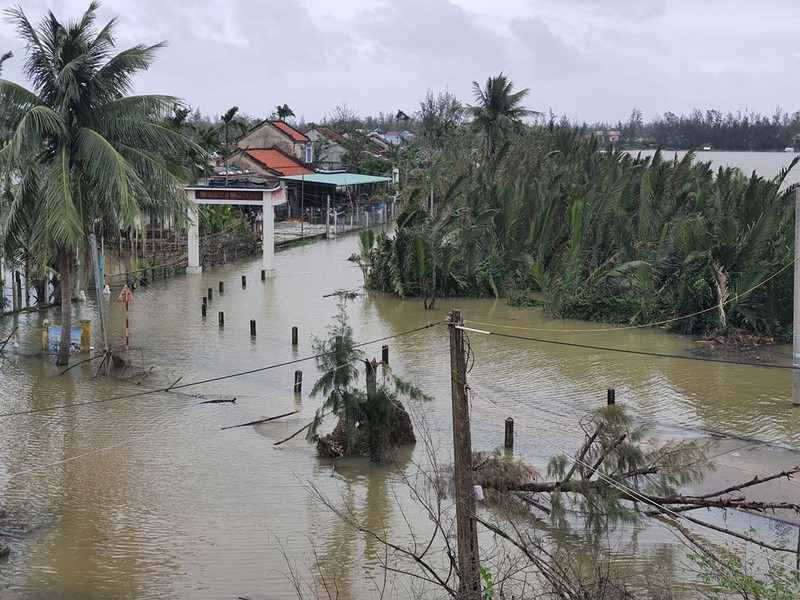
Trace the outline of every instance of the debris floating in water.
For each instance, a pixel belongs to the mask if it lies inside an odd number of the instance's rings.
[[[350,300],[365,294],[359,292],[355,290],[338,290],[328,294],[323,295],[324,298],[333,297],[341,297]]]

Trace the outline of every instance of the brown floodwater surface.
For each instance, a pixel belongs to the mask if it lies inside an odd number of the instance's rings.
[[[0,584],[29,598],[295,598],[289,565],[308,575],[313,564],[336,576],[341,598],[367,598],[381,572],[377,543],[336,520],[309,486],[344,504],[370,525],[407,540],[406,519],[424,529],[428,519],[414,508],[395,470],[352,459],[332,465],[318,459],[302,434],[278,447],[272,445],[306,424],[322,400],[307,395],[317,377],[313,361],[254,371],[313,355],[311,335],[324,337],[337,309],[336,290],[360,288],[362,277],[359,267],[345,259],[358,249],[356,237],[344,237],[277,253],[277,278],[262,282],[257,258],[194,275],[154,281],[148,289],[137,289],[130,310],[132,358],[137,368],[154,369],[147,379],[92,378],[93,366],[81,365],[62,375],[50,359],[39,356],[41,320],[58,316],[45,313],[1,318],[0,334],[18,324],[20,348],[0,360],[0,414],[64,407],[57,410],[0,417],[0,503],[12,514],[15,525],[7,532],[13,553],[0,561]],[[793,463],[800,444],[800,412],[791,405],[791,373],[785,370],[658,357],[544,343],[548,340],[661,354],[691,355],[692,340],[651,329],[614,329],[582,322],[548,320],[537,310],[512,309],[503,300],[439,299],[433,312],[424,310],[421,301],[368,293],[347,304],[347,311],[358,342],[399,336],[364,346],[365,356],[381,358],[381,344],[389,344],[391,368],[434,396],[424,407],[409,407],[417,420],[423,417],[446,457],[451,425],[448,330],[441,325],[404,335],[400,334],[444,319],[451,308],[459,308],[471,328],[541,340],[535,341],[469,332],[473,368],[470,374],[473,447],[490,450],[503,444],[504,418],[515,417],[517,454],[540,466],[558,452],[573,453],[583,440],[579,420],[605,403],[608,387],[637,423],[651,425],[659,438],[708,438],[712,431],[724,436],[728,468],[748,479],[775,455]],[[619,544],[620,561],[628,570],[676,569],[687,553],[672,534],[656,525]],[[124,311],[114,295],[106,303],[113,347],[124,347]],[[95,345],[100,336],[94,297],[77,307],[76,317],[91,319]],[[228,429],[220,428],[293,411],[299,414],[268,424]],[[776,345],[765,356],[776,364],[789,365],[789,349]],[[421,443],[399,462],[409,468],[425,454]],[[205,398],[235,395],[236,404],[200,404]],[[292,393],[293,372],[303,370],[303,395]],[[207,320],[201,318],[201,298],[212,287]],[[779,493],[797,499],[797,483],[786,482]],[[291,326],[299,327],[300,346],[291,348]],[[250,338],[250,319],[257,321],[257,337]],[[174,391],[143,393],[176,383]],[[216,323],[219,311],[225,312],[225,328]],[[399,598],[405,588],[393,582]]]

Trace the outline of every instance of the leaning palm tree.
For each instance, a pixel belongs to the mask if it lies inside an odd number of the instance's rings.
[[[528,109],[520,104],[529,92],[528,88],[513,93],[514,84],[502,72],[497,76],[488,78],[483,89],[477,82],[473,82],[473,88],[476,105],[469,105],[468,108],[474,119],[474,123],[479,126],[485,135],[487,151],[492,155],[496,154],[500,137],[515,125],[520,123],[525,117],[540,113]]]
[[[35,27],[19,6],[4,11],[28,49],[23,71],[32,85],[30,89],[0,78],[0,112],[11,119],[11,141],[0,151],[0,165],[17,183],[2,223],[7,245],[25,246],[42,261],[56,261],[60,277],[62,330],[57,364],[69,363],[73,261],[76,251],[86,251],[89,233],[97,222],[108,228],[126,227],[140,223],[143,211],[184,207],[178,187],[190,175],[182,165],[188,155],[200,156],[202,150],[188,139],[162,124],[179,100],[162,95],[128,96],[134,76],[149,68],[161,43],[150,46],[138,45],[115,54],[115,19],[98,30],[95,26],[98,3],[93,1],[79,20],[61,23],[51,11]]]

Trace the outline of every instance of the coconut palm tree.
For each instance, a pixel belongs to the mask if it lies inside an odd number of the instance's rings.
[[[230,130],[232,129],[240,135],[247,129],[247,126],[241,118],[237,116],[239,110],[239,106],[232,106],[221,118],[221,127],[224,139],[223,142],[226,146],[231,144],[230,135]]]
[[[287,105],[289,104],[283,103],[285,104],[276,106],[275,115],[277,116],[278,120],[285,121],[287,118],[296,116],[292,109]]]
[[[134,76],[150,67],[156,53],[164,44],[138,45],[115,54],[115,19],[98,30],[95,25],[98,3],[93,1],[79,20],[61,23],[51,11],[35,27],[19,6],[4,11],[28,50],[23,70],[32,88],[0,79],[0,114],[11,115],[11,139],[0,153],[0,165],[18,181],[2,225],[8,243],[27,246],[42,261],[56,260],[60,276],[62,328],[58,364],[68,364],[70,338],[73,256],[88,245],[87,236],[97,221],[109,228],[135,226],[145,212],[184,206],[176,188],[191,175],[181,163],[192,153],[202,154],[200,147],[162,123],[179,101],[172,97],[156,95],[130,96]]]
[[[0,56],[0,73],[2,73],[2,64],[7,60],[13,57],[13,52],[10,52],[10,51]]]
[[[514,85],[502,71],[498,76],[488,78],[483,88],[477,82],[473,82],[474,96],[477,104],[468,106],[469,111],[472,115],[475,123],[484,133],[489,154],[494,155],[497,151],[497,145],[501,136],[526,117],[540,113],[525,108],[521,103],[529,92],[528,88],[513,93]]]

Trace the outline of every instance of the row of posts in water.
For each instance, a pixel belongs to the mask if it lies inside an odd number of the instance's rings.
[[[514,420],[512,417],[508,417],[505,422],[504,448],[509,449],[513,449],[514,441]],[[616,394],[614,388],[607,388],[607,405],[610,406],[615,405]]]
[[[504,447],[507,449],[513,449],[514,443],[514,418],[508,417],[505,422],[504,441]],[[302,393],[302,371],[297,369],[294,373],[294,393]],[[207,302],[213,298],[213,289],[209,287],[207,290],[207,296],[202,298],[202,316],[207,317]],[[292,347],[298,347],[298,327],[294,326],[291,329],[291,343]],[[389,365],[389,349],[388,345],[382,345],[382,364]],[[615,389],[609,388],[607,391],[607,405],[611,406],[615,404]],[[256,337],[256,320],[250,320],[250,332],[252,337]],[[219,328],[224,328],[224,312],[219,310],[218,317]],[[246,275],[242,275],[241,280],[242,288],[246,288]],[[218,287],[220,293],[224,293],[224,282],[220,281]],[[262,281],[266,279],[266,273],[262,269],[261,274]]]

